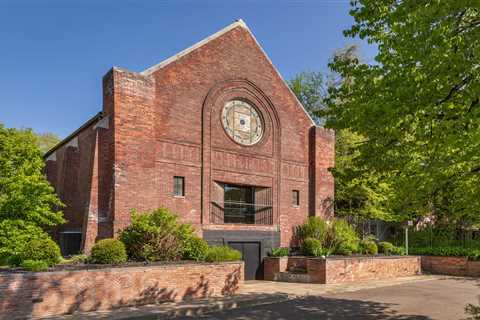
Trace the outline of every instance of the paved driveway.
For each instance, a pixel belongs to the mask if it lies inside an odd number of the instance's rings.
[[[372,286],[355,291],[341,290],[328,290],[323,293],[310,291],[310,295],[299,297],[289,301],[240,309],[227,310],[206,315],[202,319],[272,320],[276,319],[287,320],[316,319],[366,319],[417,320],[438,319],[452,320],[465,318],[464,307],[467,303],[478,303],[477,297],[480,293],[480,279],[474,279],[443,277],[435,277],[419,281],[409,281],[391,286]],[[269,288],[272,295],[286,290]],[[260,286],[255,283],[255,287],[259,290]],[[288,285],[287,288],[295,288]]]

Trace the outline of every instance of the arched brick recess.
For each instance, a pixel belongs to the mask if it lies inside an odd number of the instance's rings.
[[[202,224],[209,224],[209,215],[211,208],[211,197],[213,181],[212,174],[212,153],[216,150],[224,152],[252,157],[258,157],[273,164],[270,177],[272,181],[274,225],[278,226],[280,205],[279,198],[281,166],[281,128],[278,115],[271,101],[259,87],[247,79],[233,79],[218,83],[209,92],[204,101],[202,113]],[[265,129],[262,139],[256,144],[252,146],[242,146],[232,141],[223,129],[220,118],[223,105],[228,101],[237,98],[244,99],[255,105],[260,112],[263,118]],[[246,173],[239,173],[240,176]],[[263,169],[258,167],[259,171]]]

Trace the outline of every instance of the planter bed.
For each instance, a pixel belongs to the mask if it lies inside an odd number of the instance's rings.
[[[140,263],[135,263],[115,266],[93,265],[58,266],[46,272],[28,272],[17,270],[3,270],[0,274],[0,319],[20,319],[67,314],[77,311],[84,311],[105,310],[123,306],[140,305],[173,301],[178,301],[215,296],[231,295],[236,292],[243,283],[244,262],[203,263],[183,262],[177,263],[155,263],[144,265]],[[68,270],[60,268],[73,268]]]
[[[421,266],[420,257],[412,256],[332,256],[325,258],[301,257],[266,257],[264,263],[264,274],[265,280],[278,281],[320,283],[326,284],[386,279],[416,275],[421,273]],[[298,270],[292,273],[288,265],[300,265],[305,265],[303,272]],[[292,258],[296,262],[289,262]],[[298,263],[301,258],[304,262]]]

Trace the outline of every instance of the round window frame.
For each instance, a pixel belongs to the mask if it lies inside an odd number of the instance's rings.
[[[249,100],[241,97],[234,97],[224,102],[220,112],[220,122],[223,130],[228,138],[236,144],[243,147],[252,147],[258,145],[264,138],[266,131],[265,122],[262,113],[256,105]],[[255,142],[250,144],[246,144],[236,141],[235,139],[229,132],[225,126],[223,120],[223,116],[224,110],[227,104],[234,101],[239,101],[245,103],[249,106],[254,109],[258,116],[260,120],[262,128],[262,132],[260,138]]]

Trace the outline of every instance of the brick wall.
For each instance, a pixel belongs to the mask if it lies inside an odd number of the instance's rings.
[[[326,260],[325,273],[325,283],[337,283],[361,281],[388,279],[416,275],[421,273],[421,266],[420,257],[407,256],[405,257],[369,257],[337,258],[331,258]]]
[[[104,310],[127,305],[139,305],[184,300],[214,296],[230,295],[236,292],[243,282],[243,262],[230,262],[215,264],[196,264],[192,263],[133,267],[111,268],[71,271],[32,273],[0,273],[0,319],[20,319],[53,315],[67,314],[77,311],[83,311]]]
[[[447,275],[459,276],[480,277],[480,261],[470,261],[465,257],[453,257],[431,256],[422,256],[421,258],[422,270],[429,273]]]
[[[275,273],[287,272],[289,268],[296,266],[306,266],[306,270],[308,277],[310,283],[321,283],[326,284],[374,280],[389,279],[415,275],[421,273],[421,266],[420,257],[407,256],[405,257],[395,257],[338,257],[324,259],[320,258],[294,257],[268,257],[264,259],[264,274],[265,280],[275,280]]]

